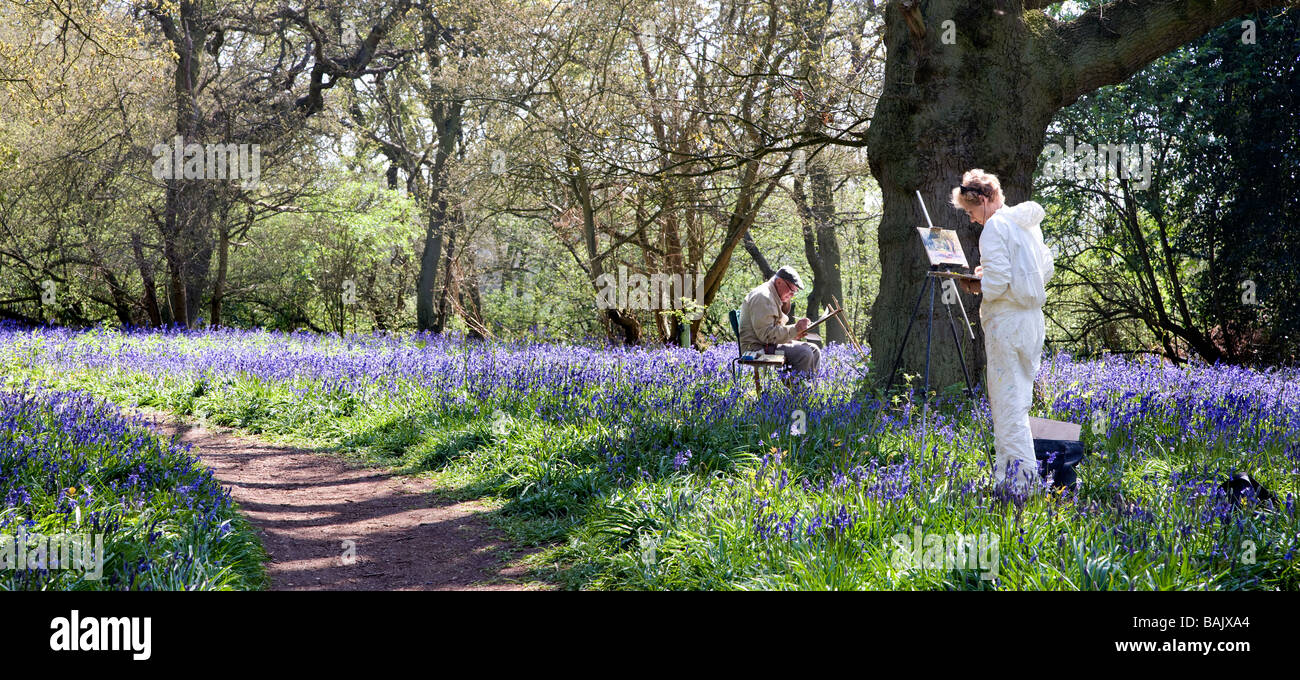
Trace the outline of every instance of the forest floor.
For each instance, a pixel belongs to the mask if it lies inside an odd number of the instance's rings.
[[[271,590],[531,590],[552,588],[550,584],[529,577],[519,561],[533,551],[513,548],[487,518],[488,509],[478,502],[448,500],[429,480],[347,465],[339,456],[274,444],[224,428],[194,423],[154,410],[138,410],[159,434],[192,444],[193,451],[231,492],[241,511],[257,529],[271,560],[267,567]]]

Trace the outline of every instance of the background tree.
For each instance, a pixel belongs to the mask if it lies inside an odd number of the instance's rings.
[[[374,61],[398,56],[379,47],[410,7],[409,0],[399,0],[377,7],[340,1],[322,6],[307,4],[301,9],[253,0],[217,3],[206,0],[149,1],[134,6],[139,15],[152,22],[174,55],[172,112],[175,136],[185,144],[254,144],[265,147],[268,158],[286,154],[308,118],[324,109],[324,92],[340,83],[390,68]],[[217,190],[216,180],[178,177],[176,170],[163,180],[165,203],[156,218],[167,264],[169,305],[173,319],[188,326],[196,322],[207,286],[213,248],[212,219],[219,199],[233,192]],[[345,19],[370,28],[363,39],[345,39]]]

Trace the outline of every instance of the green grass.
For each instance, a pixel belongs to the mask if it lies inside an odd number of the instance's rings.
[[[994,499],[986,478],[991,439],[986,421],[955,401],[933,410],[927,451],[908,427],[879,427],[875,411],[814,426],[793,436],[783,415],[798,407],[810,412],[839,406],[841,385],[824,385],[806,402],[778,393],[761,408],[752,395],[742,398],[728,418],[705,424],[680,412],[627,409],[617,417],[570,419],[560,423],[537,416],[537,409],[558,398],[541,389],[521,394],[432,393],[415,382],[346,391],[305,381],[269,382],[246,374],[195,376],[108,370],[73,370],[11,359],[10,382],[32,378],[65,388],[86,389],[122,404],[149,406],[348,455],[355,462],[430,477],[458,498],[487,498],[502,508],[496,521],[521,544],[547,546],[530,560],[535,575],[578,589],[1296,589],[1300,579],[1293,557],[1299,532],[1294,508],[1255,514],[1253,506],[1208,523],[1218,501],[1210,495],[1179,491],[1174,474],[1206,477],[1247,464],[1259,468],[1283,455],[1275,442],[1247,456],[1218,440],[1178,441],[1178,424],[1153,417],[1086,441],[1093,454],[1081,468],[1078,494],[1050,494],[1019,503]],[[900,555],[895,536],[912,537],[918,524],[926,534],[997,537],[996,579],[985,568],[913,569]],[[590,387],[575,399],[593,403],[621,393],[634,403],[648,398],[644,386],[613,382]],[[900,475],[908,487],[894,497],[878,488],[904,459],[914,464]],[[1296,491],[1294,475],[1269,475],[1267,481],[1280,498]],[[757,530],[793,517],[802,522],[791,536]],[[688,464],[677,470],[673,457],[685,448],[693,452]],[[724,382],[704,387],[721,400],[730,387]],[[831,522],[842,509],[853,521],[841,529]],[[845,466],[860,472],[836,483]],[[1041,404],[1035,414],[1053,415]]]

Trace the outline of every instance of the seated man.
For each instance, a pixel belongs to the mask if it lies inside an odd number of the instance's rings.
[[[803,287],[802,281],[793,268],[784,265],[771,278],[748,293],[741,307],[739,336],[742,351],[764,350],[769,353],[779,350],[785,355],[785,369],[781,378],[789,386],[789,373],[816,375],[820,360],[820,348],[811,343],[799,341],[811,322],[806,317],[788,325],[788,313],[793,295]]]

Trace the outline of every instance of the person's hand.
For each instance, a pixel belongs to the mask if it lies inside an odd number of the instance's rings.
[[[798,320],[796,324],[796,331],[798,335],[802,336],[806,331],[811,322],[807,317],[805,317]]]
[[[983,265],[975,267],[974,274],[977,278],[982,278],[983,272]]]

